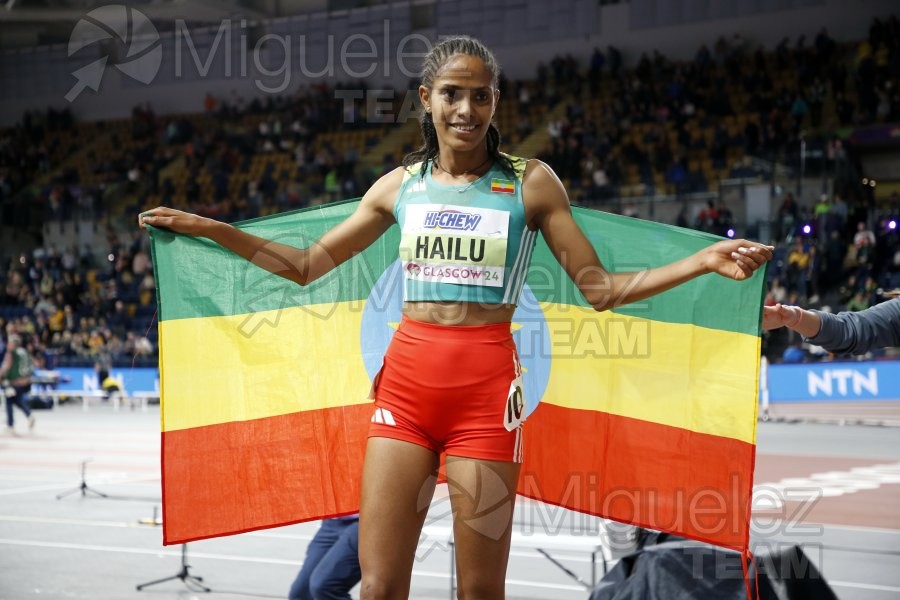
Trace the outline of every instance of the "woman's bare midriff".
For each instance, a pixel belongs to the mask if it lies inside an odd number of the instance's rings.
[[[453,326],[482,325],[511,322],[515,307],[510,305],[490,305],[462,302],[406,302],[403,306],[403,315],[411,319],[423,322]]]

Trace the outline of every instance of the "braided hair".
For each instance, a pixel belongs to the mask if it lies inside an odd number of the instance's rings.
[[[460,55],[472,56],[481,60],[492,76],[491,86],[497,89],[500,67],[493,53],[478,40],[468,36],[456,36],[444,40],[435,45],[423,60],[422,85],[431,90],[435,76],[440,70],[453,56]],[[402,162],[405,168],[421,162],[420,177],[424,177],[429,162],[437,158],[439,150],[438,137],[431,113],[422,110],[420,116],[420,129],[424,143],[420,148],[406,155]],[[505,171],[511,175],[516,174],[510,158],[500,152],[501,135],[497,127],[491,121],[486,136],[486,144],[488,155]]]

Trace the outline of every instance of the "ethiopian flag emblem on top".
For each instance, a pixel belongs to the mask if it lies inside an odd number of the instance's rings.
[[[503,193],[507,193],[511,194],[515,193],[515,182],[511,180],[492,179],[491,184],[491,192]]]

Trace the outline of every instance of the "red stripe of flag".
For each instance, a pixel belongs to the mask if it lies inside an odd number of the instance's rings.
[[[370,403],[296,413],[248,421],[220,424],[162,433],[162,448],[164,545],[172,544],[358,512],[359,507],[361,471],[368,428],[373,409]],[[167,482],[179,482],[176,489],[167,489]]]
[[[600,412],[570,409],[545,403],[525,423],[525,460],[518,490],[521,495],[575,510],[655,529],[680,532],[689,537],[738,550],[746,548],[749,540],[749,506],[756,446],[742,441]]]

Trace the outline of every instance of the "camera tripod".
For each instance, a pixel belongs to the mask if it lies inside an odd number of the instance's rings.
[[[193,591],[211,592],[211,589],[202,584],[203,578],[195,575],[191,575],[189,571],[190,567],[187,563],[187,544],[182,544],[181,561],[181,568],[179,572],[174,575],[137,585],[135,590],[140,591],[146,587],[173,580],[180,579],[187,587]]]
[[[57,500],[80,491],[82,497],[86,497],[88,493],[93,494],[99,497],[108,498],[109,496],[90,487],[86,481],[86,464],[93,459],[86,459],[81,462],[81,481],[80,485],[61,493],[56,496]]]

